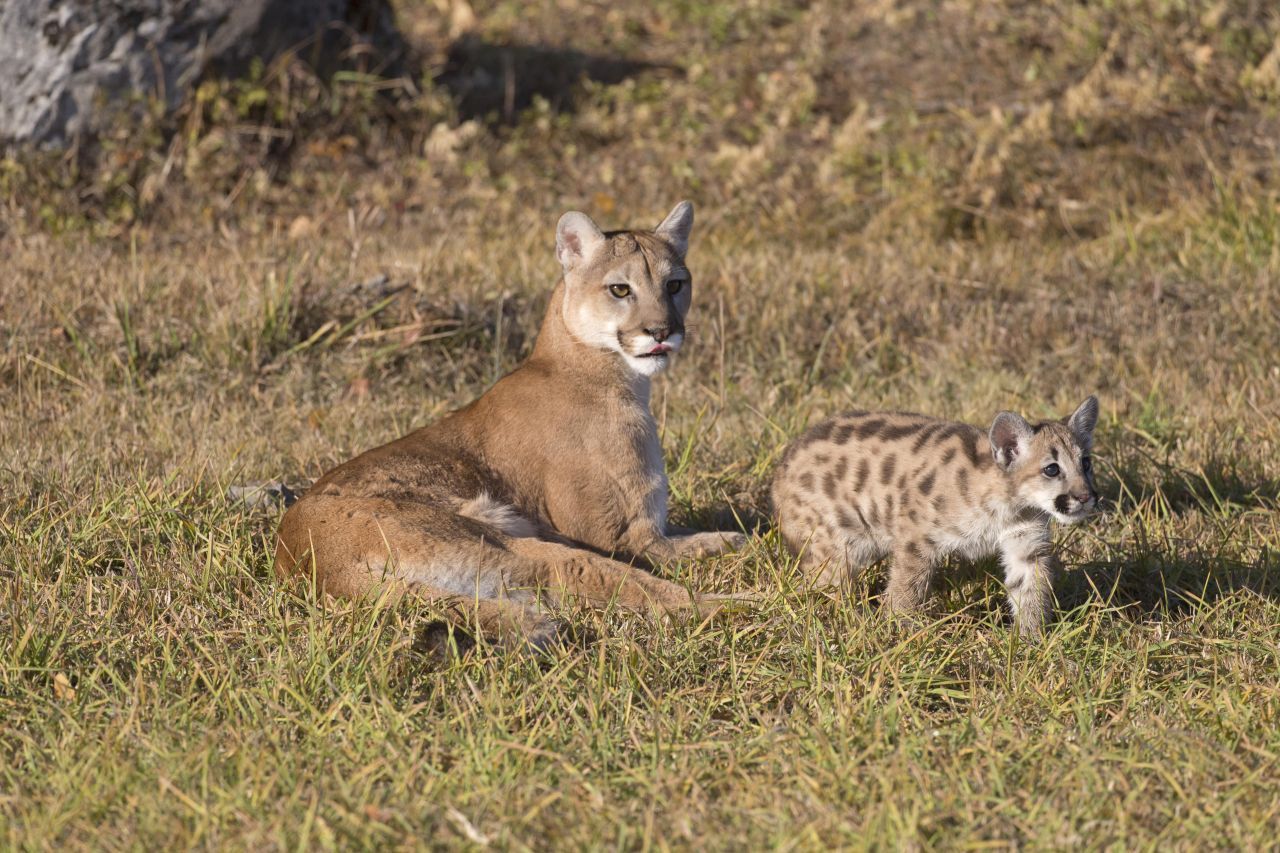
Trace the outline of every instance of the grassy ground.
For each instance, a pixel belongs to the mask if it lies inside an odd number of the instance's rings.
[[[883,3],[547,2],[400,6],[421,70],[389,96],[358,75],[323,84],[292,65],[203,89],[199,103],[174,119],[122,128],[95,163],[24,156],[0,161],[0,449],[0,846],[30,848],[478,846],[516,847],[1273,847],[1280,814],[1280,285],[1280,19],[1261,2]],[[607,226],[653,225],[682,196],[699,204],[691,259],[696,285],[692,344],[656,393],[678,522],[706,525],[764,512],[765,480],[783,444],[813,418],[851,406],[907,408],[985,423],[998,408],[1062,414],[1089,392],[1103,400],[1097,455],[1108,513],[1057,536],[1070,568],[1059,589],[1063,614],[1042,645],[1021,645],[1005,625],[999,583],[983,570],[954,573],[926,627],[893,626],[869,604],[805,592],[771,532],[740,554],[663,570],[706,590],[765,589],[760,612],[677,626],[618,613],[565,615],[597,639],[543,661],[476,652],[444,661],[415,648],[430,611],[325,605],[270,576],[270,540],[278,512],[227,499],[229,485],[283,477],[293,483],[468,401],[527,353],[556,273],[552,228],[561,211],[581,207]]]

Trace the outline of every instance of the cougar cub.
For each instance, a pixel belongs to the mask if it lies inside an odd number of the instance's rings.
[[[1051,607],[1057,561],[1051,546],[1050,519],[1069,524],[1082,519],[1097,503],[1089,451],[1098,414],[1098,401],[1090,395],[1068,418],[1032,424],[1013,412],[999,412],[986,434],[974,427],[913,414],[853,412],[826,420],[810,429],[787,449],[771,489],[780,534],[818,582],[839,583],[872,561],[893,555],[885,600],[893,610],[910,610],[924,604],[935,565],[948,553],[971,558],[998,553],[1004,565],[1006,588],[1016,624],[1023,635],[1040,634]]]

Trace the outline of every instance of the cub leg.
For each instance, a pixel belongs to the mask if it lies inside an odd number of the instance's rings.
[[[725,602],[749,597],[691,593],[680,585],[659,578],[641,569],[581,549],[539,539],[513,539],[506,544],[511,551],[527,559],[522,569],[524,577],[510,576],[509,581],[512,586],[545,587],[558,594],[581,599],[599,607],[613,602],[632,610],[676,612],[695,608],[702,612],[718,610]]]
[[[894,550],[889,580],[885,595],[885,603],[893,612],[906,612],[921,609],[927,600],[934,570],[934,556],[923,542],[909,540],[897,544]]]
[[[1042,634],[1051,612],[1054,600],[1053,582],[1059,568],[1059,562],[1052,550],[1048,529],[1034,533],[1011,537],[1001,542],[1001,554],[1005,572],[1005,586],[1016,627],[1023,638],[1034,639]]]

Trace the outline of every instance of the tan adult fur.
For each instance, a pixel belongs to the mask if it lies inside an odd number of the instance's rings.
[[[557,228],[557,253],[563,268],[531,357],[471,404],[433,424],[363,454],[329,471],[286,513],[279,526],[275,563],[279,575],[311,574],[327,594],[344,597],[409,594],[441,604],[460,622],[473,623],[484,633],[540,647],[556,637],[556,626],[537,605],[538,594],[638,609],[712,609],[726,597],[696,594],[604,554],[650,561],[711,554],[742,543],[740,534],[677,532],[667,526],[667,485],[656,426],[649,408],[649,377],[664,368],[681,345],[693,287],[684,259],[692,218],[692,205],[682,201],[656,230],[603,233],[582,213],[566,213]]]
[[[1040,634],[1051,609],[1057,560],[1051,546],[1050,519],[1069,524],[1082,519],[1097,503],[1089,454],[1098,411],[1097,400],[1091,396],[1067,419],[1031,424],[1014,412],[999,413],[988,431],[913,414],[853,412],[819,423],[789,446],[773,482],[772,499],[779,529],[786,544],[801,557],[801,565],[819,584],[840,584],[874,560],[893,555],[885,599],[893,610],[911,610],[924,605],[936,564],[949,553],[972,558],[998,553],[1004,563],[1006,588],[1017,626],[1024,635]]]

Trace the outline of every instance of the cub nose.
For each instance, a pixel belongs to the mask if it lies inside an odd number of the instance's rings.
[[[1084,492],[1086,493],[1076,494],[1072,497],[1078,502],[1082,504],[1088,504],[1096,501],[1096,495],[1090,492]]]
[[[665,341],[670,335],[670,327],[664,324],[651,327],[647,327],[642,330],[656,341],[660,343]]]

